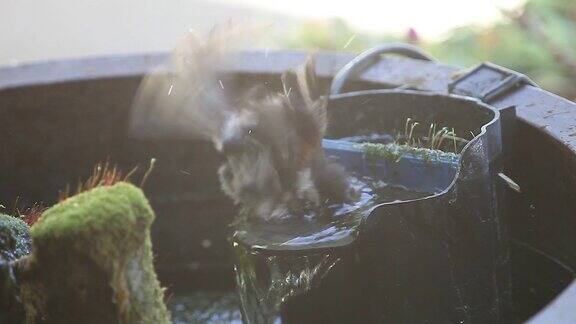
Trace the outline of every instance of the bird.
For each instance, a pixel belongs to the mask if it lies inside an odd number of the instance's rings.
[[[194,33],[189,34],[176,49],[173,56],[174,74],[168,92],[177,90],[179,99],[170,101],[172,107],[177,106],[180,113],[175,115],[180,123],[185,123],[190,132],[200,138],[211,142],[218,153],[222,155],[223,161],[217,172],[222,191],[249,216],[264,221],[280,220],[291,217],[303,210],[319,208],[323,205],[350,202],[354,196],[347,173],[343,167],[327,158],[322,147],[322,140],[327,130],[327,98],[319,88],[314,55],[310,55],[300,67],[286,71],[281,76],[282,90],[274,92],[259,84],[240,94],[225,86],[218,70],[228,63],[236,39],[242,34],[241,29],[229,27],[223,28],[214,28],[205,40]]]

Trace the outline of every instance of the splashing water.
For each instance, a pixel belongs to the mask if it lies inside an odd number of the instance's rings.
[[[339,260],[328,253],[317,253],[309,255],[274,255],[262,257],[237,244],[235,246],[236,264],[235,269],[244,319],[248,323],[281,323],[280,312],[280,307],[289,298],[306,292],[314,287]]]
[[[410,191],[403,187],[389,186],[384,182],[365,177],[352,177],[352,185],[360,197],[355,203],[335,206],[328,206],[319,212],[306,214],[300,217],[295,216],[278,222],[246,221],[237,223],[232,239],[235,258],[235,269],[244,319],[248,323],[282,323],[280,312],[282,306],[289,298],[306,293],[318,286],[333,267],[342,261],[338,254],[339,248],[350,246],[356,239],[361,221],[375,205],[387,202],[420,198],[431,194]]]

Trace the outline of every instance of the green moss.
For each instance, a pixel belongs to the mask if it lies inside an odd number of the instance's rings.
[[[148,202],[140,189],[127,183],[119,183],[113,186],[96,188],[65,200],[46,211],[41,219],[32,227],[33,253],[30,258],[22,288],[29,322],[38,322],[41,317],[52,323],[169,323],[169,316],[163,301],[163,292],[157,280],[152,261],[153,257],[150,236],[150,227],[154,219],[154,214]]]
[[[394,149],[389,145],[385,144],[368,143],[364,143],[360,145],[360,146],[368,158],[384,158],[389,161],[396,162],[400,160],[402,156],[399,151]]]
[[[422,159],[427,162],[440,161],[453,161],[457,160],[459,155],[454,153],[444,152],[440,150],[433,150],[425,148],[421,148],[408,145],[400,145],[392,143],[391,144],[369,143],[363,143],[359,145],[368,158],[383,158],[392,162],[398,162],[405,156],[409,156]]]
[[[7,215],[0,214],[0,260],[9,261],[15,260],[30,253],[31,244],[30,239],[30,231],[28,225],[18,218]]]
[[[142,233],[133,229],[139,228],[144,229],[149,227],[153,221],[154,215],[141,190],[127,183],[120,183],[110,187],[99,187],[68,199],[47,210],[40,219],[31,229],[34,245],[40,253],[60,253],[60,251],[49,251],[62,245],[73,244],[77,248],[89,250],[94,254],[104,254],[109,257],[116,257],[135,247],[143,240]],[[110,250],[110,245],[118,242],[122,241],[125,245]],[[94,241],[98,241],[101,245],[93,247]],[[109,262],[106,258],[101,262]]]

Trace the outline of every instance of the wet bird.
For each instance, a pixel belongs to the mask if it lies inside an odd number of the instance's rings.
[[[166,97],[176,96],[169,105],[178,108],[180,112],[174,116],[188,127],[192,133],[213,143],[217,151],[223,155],[224,162],[217,171],[223,192],[250,215],[266,220],[285,218],[306,206],[313,208],[326,204],[348,202],[353,196],[344,168],[326,159],[322,147],[322,140],[327,128],[326,98],[321,95],[315,70],[314,58],[310,56],[304,65],[295,71],[287,71],[281,75],[282,91],[273,93],[262,85],[254,87],[242,94],[232,93],[217,71],[228,62],[231,45],[238,36],[239,29],[215,29],[205,41],[191,33],[175,51],[174,60],[175,74],[172,76]],[[166,103],[154,98],[156,104],[167,106]]]

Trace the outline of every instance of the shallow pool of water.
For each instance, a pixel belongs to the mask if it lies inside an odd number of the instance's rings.
[[[240,310],[240,301],[237,292],[194,292],[190,293],[173,295],[167,300],[167,305],[172,315],[172,322],[175,324],[202,323],[242,323],[242,316]]]
[[[388,202],[417,199],[431,195],[431,193],[411,191],[404,187],[398,186],[391,186],[383,181],[364,176],[351,177],[351,183],[357,194],[357,200],[353,203],[349,204],[326,206],[319,210],[308,211],[300,215],[295,215],[285,219],[274,221],[262,221],[251,219],[240,222],[236,225],[232,241],[243,245],[255,251],[259,250],[278,251],[295,251],[332,248],[348,245],[354,241],[358,233],[358,227],[363,219],[375,205]]]

